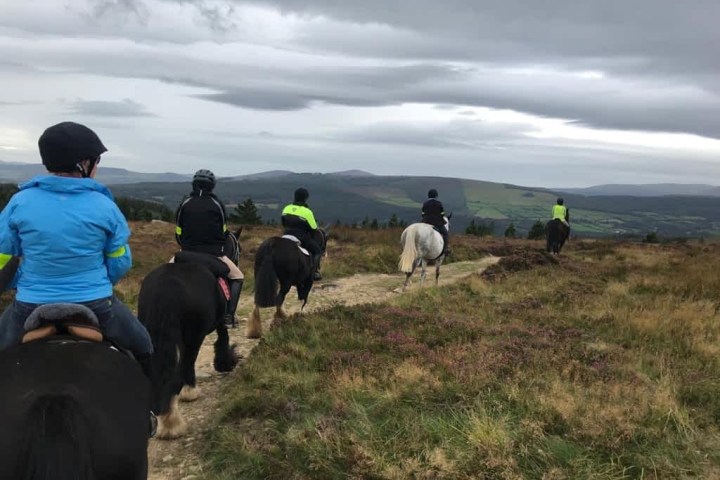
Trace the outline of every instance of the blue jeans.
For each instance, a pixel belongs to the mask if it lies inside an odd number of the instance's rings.
[[[88,302],[78,302],[92,310],[98,318],[102,332],[108,339],[129,350],[136,356],[153,353],[152,341],[146,329],[126,306],[114,296],[105,298]],[[25,320],[39,304],[21,302],[16,300],[5,310],[0,318],[0,350],[19,343],[25,332],[24,327]]]

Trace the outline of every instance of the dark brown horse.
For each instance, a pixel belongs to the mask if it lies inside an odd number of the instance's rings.
[[[555,254],[559,254],[564,244],[568,238],[570,230],[568,226],[565,223],[558,219],[554,219],[546,223],[546,232],[547,240],[546,244],[547,252]]]
[[[281,237],[272,237],[265,240],[257,250],[255,258],[255,279],[254,308],[248,321],[246,334],[248,338],[258,338],[262,336],[262,326],[260,317],[259,308],[276,307],[275,318],[288,318],[282,306],[292,286],[296,288],[299,300],[303,301],[302,307],[306,306],[313,283],[313,265],[311,256],[302,252],[295,241]],[[312,237],[320,246],[324,253],[326,247],[326,233],[324,229],[320,228],[312,232]]]

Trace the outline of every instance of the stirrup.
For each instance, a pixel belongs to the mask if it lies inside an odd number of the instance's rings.
[[[150,423],[149,438],[154,438],[157,432],[158,421],[156,416],[154,412],[150,411]]]

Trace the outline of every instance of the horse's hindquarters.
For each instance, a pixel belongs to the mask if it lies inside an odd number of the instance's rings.
[[[11,348],[0,353],[0,423],[0,478],[15,478],[16,468],[25,468],[24,462],[32,456],[38,469],[43,461],[64,462],[56,468],[80,468],[85,462],[90,462],[97,478],[135,478],[146,467],[148,438],[150,389],[147,380],[134,360],[103,344],[83,343],[55,343],[51,340],[42,340]],[[68,451],[60,457],[52,452]],[[118,475],[126,471],[126,476]]]

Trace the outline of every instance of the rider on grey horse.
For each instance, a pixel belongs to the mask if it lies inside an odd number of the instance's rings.
[[[299,239],[302,246],[308,250],[312,255],[314,270],[313,277],[315,281],[323,279],[320,272],[320,261],[323,253],[322,248],[311,236],[312,232],[318,230],[318,226],[313,213],[306,202],[309,197],[309,192],[304,188],[298,188],[294,193],[294,202],[288,205],[283,209],[281,220],[286,235],[292,235]]]
[[[192,182],[192,193],[183,199],[176,212],[176,239],[182,250],[210,254],[216,256],[226,264],[230,270],[228,276],[230,295],[225,316],[225,323],[229,325],[235,325],[235,313],[244,282],[244,275],[233,261],[229,259],[225,250],[229,234],[226,221],[227,217],[224,205],[213,192],[216,182],[213,172],[204,169],[196,172]]]
[[[443,238],[443,254],[448,255],[451,253],[448,247],[449,234],[445,225],[445,214],[443,204],[437,199],[438,193],[436,189],[430,189],[428,192],[428,200],[425,201],[422,208],[422,222],[432,225],[436,228]]]

